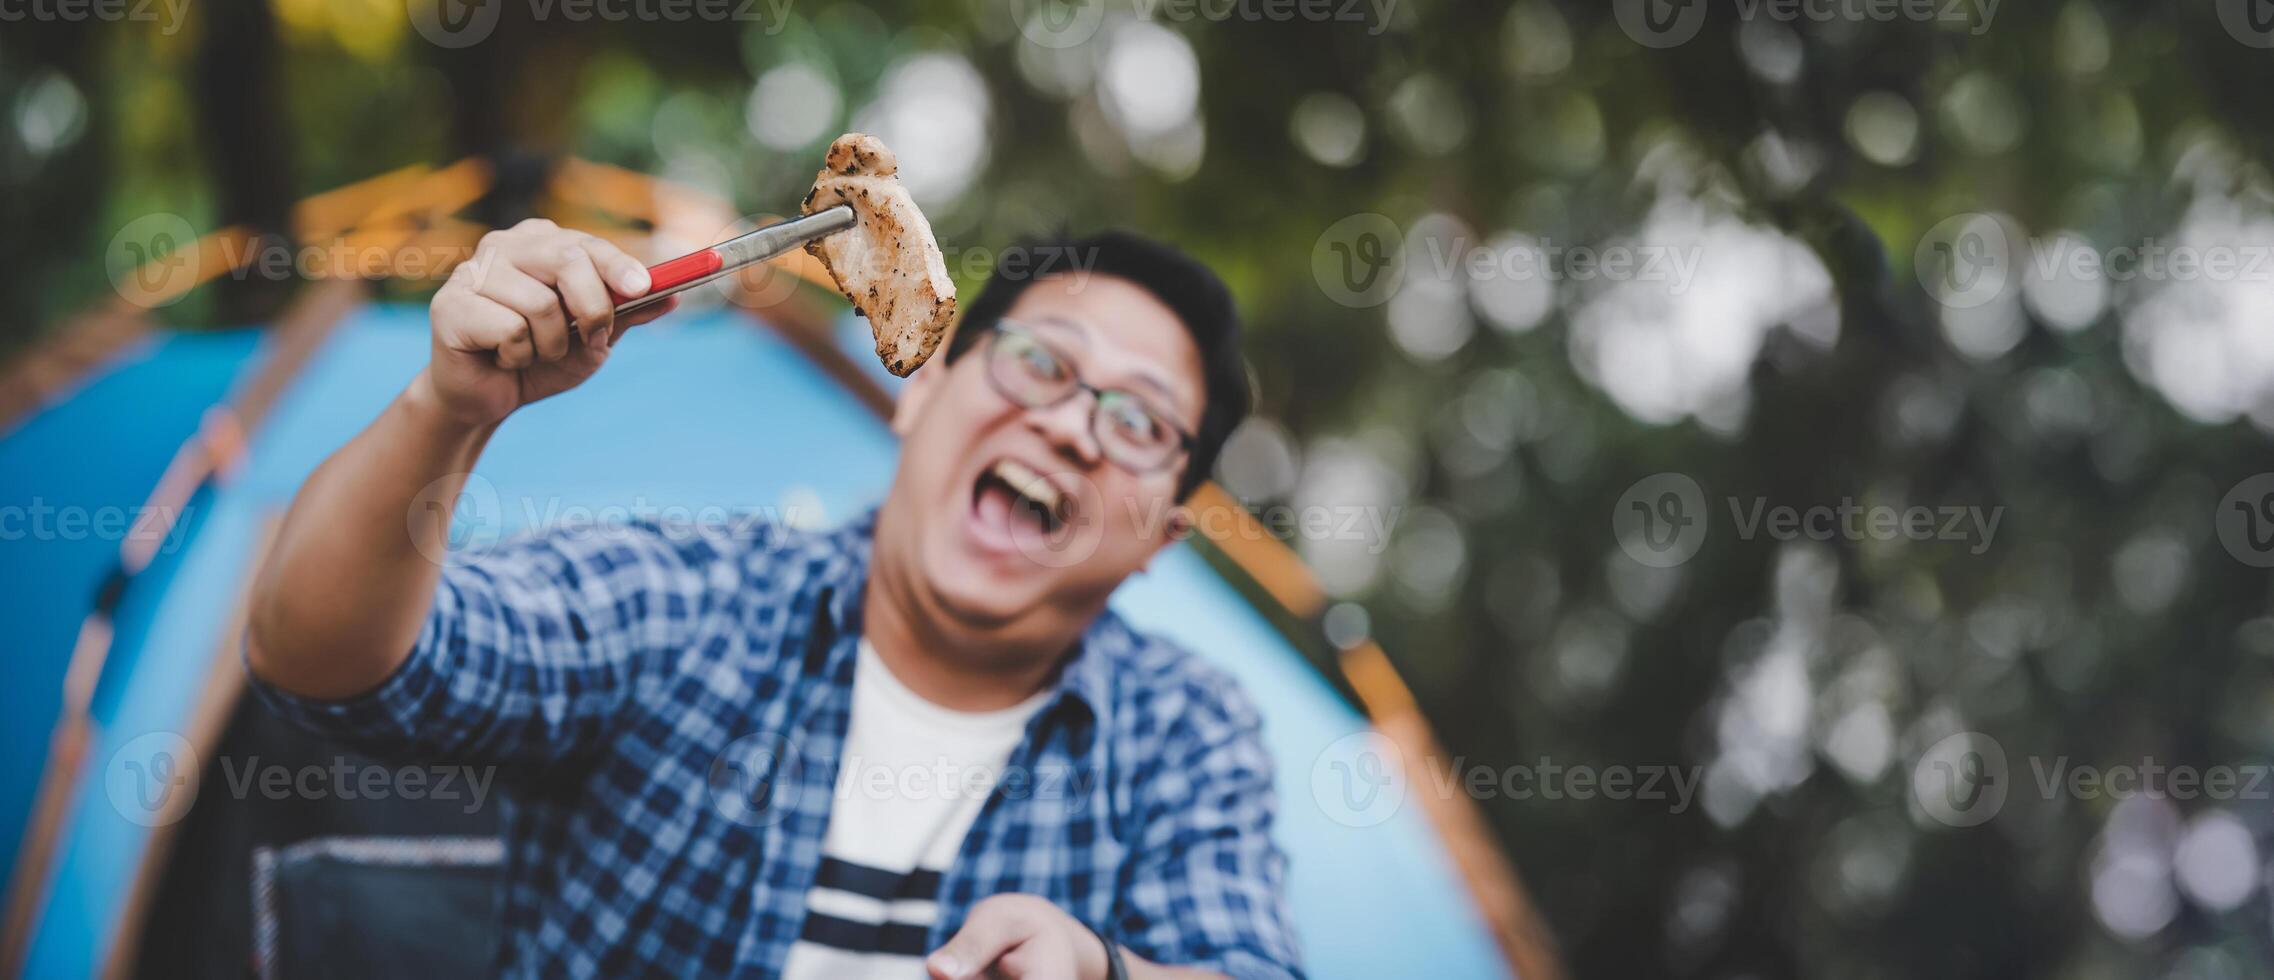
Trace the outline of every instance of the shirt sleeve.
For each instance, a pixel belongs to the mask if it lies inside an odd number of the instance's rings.
[[[734,543],[724,530],[644,524],[575,525],[513,540],[471,560],[455,555],[436,586],[431,608],[409,657],[374,690],[343,700],[308,699],[252,679],[257,696],[288,722],[375,755],[494,764],[546,765],[578,758],[602,745],[632,704],[662,685],[678,657],[696,643],[704,621],[737,578]]]
[[[1272,761],[1261,740],[1259,716],[1227,679],[1225,689],[1212,694],[1215,704],[1186,712],[1158,766],[1138,791],[1143,827],[1116,924],[1116,939],[1139,955],[1162,964],[1219,971],[1237,979],[1302,977],[1302,970],[1284,900],[1286,857],[1270,837],[1276,809]]]

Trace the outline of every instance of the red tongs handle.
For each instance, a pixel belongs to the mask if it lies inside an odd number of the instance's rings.
[[[649,292],[641,297],[625,297],[610,291],[618,306],[617,313],[622,315],[624,305],[649,296],[668,295],[682,287],[691,286],[706,277],[723,270],[724,260],[715,247],[670,259],[647,268],[652,283]]]

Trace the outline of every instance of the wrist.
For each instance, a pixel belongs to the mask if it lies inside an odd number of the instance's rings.
[[[429,367],[422,370],[411,380],[397,400],[397,406],[422,431],[449,441],[464,443],[477,443],[485,440],[502,423],[502,418],[472,417],[453,407],[436,386]]]
[[[1083,922],[1083,929],[1090,935],[1092,942],[1080,944],[1083,954],[1081,976],[1095,980],[1129,980],[1123,953],[1103,931]]]

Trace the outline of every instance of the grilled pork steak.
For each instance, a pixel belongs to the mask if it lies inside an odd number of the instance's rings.
[[[894,375],[907,376],[931,356],[955,314],[955,292],[927,220],[897,178],[897,158],[877,137],[850,132],[832,142],[823,168],[803,203],[802,213],[811,214],[840,204],[851,205],[858,218],[854,227],[806,244],[808,252],[818,258],[858,312],[870,321],[879,358]]]

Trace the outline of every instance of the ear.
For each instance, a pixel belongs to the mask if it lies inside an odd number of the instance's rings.
[[[901,387],[890,424],[893,433],[903,439],[908,438],[937,390],[946,383],[946,376],[953,368],[945,361],[943,349],[942,356],[931,358],[910,375]]]

